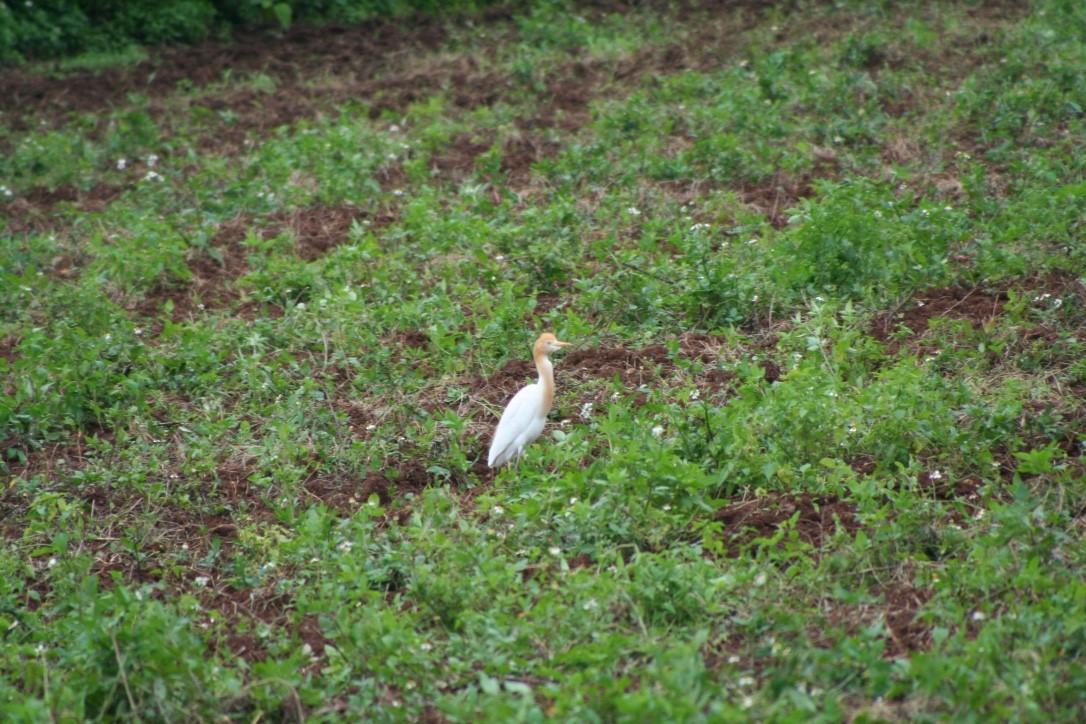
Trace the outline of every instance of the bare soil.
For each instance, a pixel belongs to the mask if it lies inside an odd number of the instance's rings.
[[[786,494],[773,493],[762,497],[735,499],[716,511],[715,519],[724,526],[724,537],[729,544],[728,557],[739,557],[751,542],[761,539],[771,539],[795,516],[794,530],[799,539],[817,549],[823,547],[827,540],[839,528],[853,534],[860,527],[855,518],[855,505],[831,496],[820,496],[812,493]],[[778,546],[787,544],[783,539]]]

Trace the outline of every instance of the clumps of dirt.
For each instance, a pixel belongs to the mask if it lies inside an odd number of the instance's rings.
[[[0,358],[10,363],[14,361],[18,355],[17,348],[20,340],[13,336],[0,337]],[[0,450],[3,450],[3,444],[0,444]]]
[[[801,199],[810,198],[816,194],[811,182],[816,178],[833,178],[836,172],[836,165],[820,165],[814,173],[807,173],[794,177],[781,175],[757,184],[749,183],[743,185],[740,190],[740,199],[756,212],[764,215],[769,223],[776,229],[784,228],[788,223],[788,210],[795,207]]]
[[[232,282],[247,272],[247,251],[241,242],[246,236],[253,222],[252,216],[243,213],[222,225],[209,243],[208,249],[194,252],[187,263],[190,273],[190,280],[186,283],[162,284],[149,291],[136,306],[135,312],[147,317],[157,316],[168,303],[172,304],[171,320],[176,323],[192,316],[197,313],[230,307],[240,299],[240,294],[232,287]]]
[[[60,119],[73,112],[91,113],[122,105],[130,92],[147,96],[152,102],[175,93],[181,83],[198,87],[221,82],[228,69],[236,76],[261,73],[277,81],[277,92],[259,104],[273,128],[295,119],[279,110],[279,106],[305,95],[306,78],[330,76],[367,78],[394,68],[411,54],[436,50],[445,42],[446,35],[440,20],[417,15],[407,24],[394,19],[376,19],[356,25],[295,26],[287,31],[236,31],[228,42],[210,41],[196,45],[156,48],[151,57],[131,67],[69,73],[63,77],[16,71],[0,74],[0,95],[36,118]],[[10,119],[16,130],[27,130],[22,118]]]
[[[296,253],[303,259],[311,262],[346,242],[352,225],[358,223],[378,229],[395,221],[389,214],[375,214],[349,206],[316,206],[281,212],[260,220],[244,212],[222,224],[208,245],[207,250],[194,250],[187,263],[191,277],[187,283],[170,285],[164,284],[152,289],[136,307],[136,311],[145,316],[155,316],[167,302],[172,303],[171,319],[176,323],[197,313],[225,309],[237,305],[242,296],[232,283],[248,272],[248,250],[242,242],[255,227],[262,239],[271,239],[288,229],[293,235]],[[243,316],[255,316],[258,310],[249,305],[240,305],[238,313]],[[262,313],[277,315],[272,309],[263,309]]]
[[[269,657],[266,638],[260,635],[259,629],[266,627],[279,631],[309,647],[314,659],[302,668],[303,675],[316,672],[325,665],[324,648],[334,643],[325,635],[315,614],[308,614],[298,617],[293,611],[291,598],[268,587],[235,589],[212,579],[205,586],[201,601],[205,608],[216,612],[221,626],[209,641],[211,651],[226,653],[232,658],[242,659],[250,664],[261,662]],[[299,713],[302,707],[298,701]]]
[[[918,618],[921,610],[933,596],[932,590],[918,588],[908,580],[890,579],[869,589],[869,593],[878,600],[872,603],[844,604],[829,599],[823,603],[825,622],[831,628],[841,627],[852,635],[869,627],[881,620],[887,629],[883,659],[894,659],[927,649],[930,645],[931,637],[930,626]],[[826,640],[823,645],[832,646],[835,642]],[[816,641],[825,638],[816,634]]]
[[[568,558],[552,560],[546,563],[526,565],[520,572],[522,579],[526,581],[535,579],[542,575],[566,570],[571,571],[590,568],[598,565],[596,560],[590,555],[586,553],[580,553]]]
[[[1007,300],[1007,293],[974,287],[961,287],[949,286],[930,289],[916,293],[898,309],[881,312],[874,318],[869,329],[869,334],[881,342],[888,343],[888,352],[895,353],[900,349],[902,342],[895,338],[899,330],[907,330],[907,336],[923,336],[927,332],[931,319],[942,318],[967,321],[975,328],[982,327],[1003,313],[1003,307]]]
[[[352,225],[359,224],[376,228],[386,226],[394,221],[393,217],[385,215],[376,216],[366,211],[348,206],[337,206],[317,205],[273,215],[266,221],[266,228],[261,233],[262,238],[272,238],[287,230],[292,233],[297,254],[308,262],[317,259],[345,242]]]
[[[661,372],[673,369],[674,365],[665,346],[658,344],[635,350],[630,350],[623,348],[601,348],[576,350],[563,359],[561,363],[563,372],[577,377],[610,379],[617,376],[626,386],[634,388],[647,381],[658,378]]]
[[[855,515],[855,505],[834,496],[821,496],[811,493],[794,494],[772,494],[752,499],[737,499],[716,511],[715,520],[724,526],[725,539],[729,544],[728,557],[739,557],[747,546],[755,540],[773,538],[784,524],[796,517],[794,528],[799,539],[818,550],[839,527],[852,534],[860,527]],[[779,545],[787,544],[783,539]]]
[[[920,472],[915,480],[919,489],[941,500],[959,500],[971,502],[979,500],[980,490],[983,486],[983,482],[979,477],[971,476],[959,479],[954,479],[938,470]]]
[[[884,653],[884,658],[894,658],[925,650],[930,646],[931,636],[930,626],[918,618],[921,609],[926,605],[934,593],[930,590],[918,588],[908,583],[890,582],[875,589],[876,593],[882,596],[883,601],[879,610],[890,633]]]
[[[396,461],[388,459],[382,469],[369,471],[363,478],[344,476],[331,477],[318,475],[303,486],[309,494],[340,514],[346,516],[352,515],[375,496],[379,505],[386,509],[385,522],[406,523],[410,516],[411,504],[406,498],[419,495],[426,489],[446,482],[427,470],[425,464],[417,460]],[[455,485],[457,480],[448,481]]]
[[[8,234],[25,236],[49,234],[62,226],[55,212],[59,205],[68,204],[81,213],[99,212],[122,194],[123,188],[107,184],[100,184],[84,191],[70,185],[64,185],[53,189],[35,188],[10,200],[0,203],[0,216],[4,221]]]
[[[430,162],[431,169],[434,174],[442,179],[457,183],[461,182],[472,175],[476,170],[478,158],[488,152],[492,146],[493,140],[489,138],[480,138],[474,135],[462,134],[453,138],[449,144],[441,148],[432,155]]]

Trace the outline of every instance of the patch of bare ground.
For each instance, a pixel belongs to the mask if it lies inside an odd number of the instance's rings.
[[[1051,273],[1007,280],[990,288],[976,286],[970,287],[949,286],[929,289],[913,293],[895,309],[883,311],[875,315],[868,330],[871,336],[887,345],[887,353],[895,354],[905,349],[912,351],[919,348],[928,334],[933,320],[942,319],[964,321],[974,329],[983,329],[1004,314],[1011,292],[1030,298],[1034,307],[1044,309],[1074,300],[1081,304],[1086,301],[1086,289],[1075,274]],[[1022,331],[1018,338],[1018,347],[1038,342],[1054,342],[1061,338],[1061,331],[1039,323]],[[1086,335],[1080,331],[1079,338],[1086,339]]]
[[[748,183],[743,185],[740,191],[740,199],[755,212],[763,214],[773,227],[779,229],[783,228],[789,223],[787,211],[795,207],[803,199],[812,197],[816,194],[811,182],[817,178],[836,178],[836,162],[818,161],[813,171],[794,176],[780,175],[759,183]]]
[[[384,523],[405,524],[410,517],[413,497],[417,497],[426,489],[439,486],[447,487],[466,506],[488,488],[493,479],[493,472],[486,467],[485,460],[478,460],[466,474],[455,471],[447,477],[430,471],[421,456],[415,459],[387,459],[379,469],[371,470],[363,476],[341,475],[336,476],[318,475],[306,482],[304,487],[307,493],[344,517],[354,515],[360,507],[367,505],[372,498],[385,510]]]
[[[194,250],[188,261],[190,278],[187,282],[159,286],[149,291],[137,305],[135,311],[144,316],[155,317],[167,306],[172,306],[171,317],[175,323],[205,311],[227,308],[239,301],[240,295],[233,286],[233,282],[247,272],[247,252],[242,243],[253,223],[252,217],[246,214],[240,214],[233,219],[223,224],[211,240],[207,250]]]
[[[739,557],[748,545],[759,539],[770,539],[795,517],[794,529],[799,539],[818,550],[839,527],[851,534],[861,527],[855,516],[855,505],[834,496],[820,496],[812,493],[774,494],[753,498],[736,498],[716,511],[715,520],[722,525],[728,557]],[[787,545],[783,539],[778,545]]]
[[[322,256],[347,241],[348,234],[354,224],[378,228],[389,225],[395,219],[388,215],[378,215],[350,206],[316,205],[273,215],[265,222],[268,228],[261,232],[262,238],[271,238],[288,229],[294,239],[296,253],[305,260],[311,261]]]
[[[105,430],[95,428],[86,432],[76,431],[73,442],[47,443],[39,447],[31,446],[17,436],[11,436],[0,442],[0,472],[4,472],[3,479],[8,483],[0,488],[0,535],[10,538],[16,538],[22,535],[25,513],[33,498],[13,483],[18,479],[30,481],[40,477],[47,480],[66,478],[73,473],[83,469],[98,455],[94,446],[87,441],[88,436],[112,442],[114,434]]]
[[[0,359],[9,363],[14,362],[18,355],[17,348],[20,341],[16,336],[5,336],[0,339]]]
[[[961,287],[951,286],[930,289],[915,293],[897,308],[879,313],[873,320],[869,329],[871,336],[887,344],[887,351],[893,355],[902,348],[904,339],[921,337],[928,332],[931,320],[938,318],[964,320],[976,328],[983,327],[1001,314],[1007,299],[1006,293],[977,287]]]
[[[54,189],[34,188],[12,199],[0,203],[0,217],[3,221],[9,234],[16,236],[43,235],[56,232],[65,225],[61,218],[58,207],[67,204],[80,213],[93,213],[101,211],[123,193],[123,187],[106,184],[100,184],[84,191],[71,185],[64,185]]]
[[[187,263],[190,274],[189,281],[156,287],[146,294],[136,307],[136,311],[145,316],[155,316],[169,302],[172,307],[171,317],[174,323],[198,313],[236,307],[239,315],[248,319],[260,315],[281,316],[282,310],[274,305],[260,305],[253,302],[241,303],[242,295],[233,284],[249,270],[247,257],[250,252],[242,242],[251,231],[266,241],[287,231],[293,237],[296,255],[307,261],[313,261],[347,242],[352,225],[359,224],[376,230],[393,223],[395,217],[387,213],[374,213],[346,205],[334,206],[319,204],[314,206],[279,212],[260,219],[244,212],[221,225],[205,250],[194,249]]]
[[[838,639],[827,637],[826,630],[844,631],[849,635],[855,635],[881,621],[885,628],[882,658],[887,660],[905,657],[929,649],[931,641],[931,627],[921,619],[920,614],[933,595],[931,590],[919,588],[903,577],[905,569],[892,579],[873,583],[868,589],[871,599],[870,603],[844,604],[831,599],[823,599],[819,604],[820,611],[812,615],[808,633],[815,645],[831,649]],[[765,647],[761,637],[745,635],[739,631],[708,642],[701,648],[706,667],[712,671],[737,667],[757,673],[773,664],[772,658],[764,653]]]
[[[829,599],[822,601],[822,612],[826,625],[831,628],[844,630],[850,635],[855,635],[881,621],[886,628],[885,645],[882,656],[886,659],[905,657],[929,648],[931,640],[931,627],[919,618],[921,610],[933,596],[932,590],[919,588],[908,581],[895,578],[876,585],[869,591],[875,600],[870,603],[844,605]],[[834,645],[834,641],[826,640],[821,644],[828,648]]]

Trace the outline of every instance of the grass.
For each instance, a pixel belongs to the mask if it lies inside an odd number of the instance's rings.
[[[0,419],[4,471],[0,505],[0,709],[9,720],[115,719],[533,721],[1079,720],[1086,709],[1083,411],[1086,347],[1083,12],[1074,1],[1045,0],[1027,8],[948,2],[898,6],[860,1],[759,11],[648,4],[621,14],[561,2],[399,28],[399,52],[349,67],[306,65],[241,67],[206,84],[136,85],[117,102],[1,118]],[[529,344],[544,329],[577,344],[557,365],[558,396],[546,431],[515,469],[486,470],[485,449],[502,405],[531,375]],[[40,79],[61,85],[74,67]]]

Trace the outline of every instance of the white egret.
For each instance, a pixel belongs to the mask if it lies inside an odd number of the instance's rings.
[[[520,456],[524,448],[539,436],[545,425],[546,418],[552,406],[554,391],[553,365],[549,358],[550,354],[571,345],[560,341],[551,333],[544,333],[536,341],[533,350],[534,361],[539,374],[538,381],[519,390],[507,405],[498,423],[488,455],[488,467],[496,468]]]

